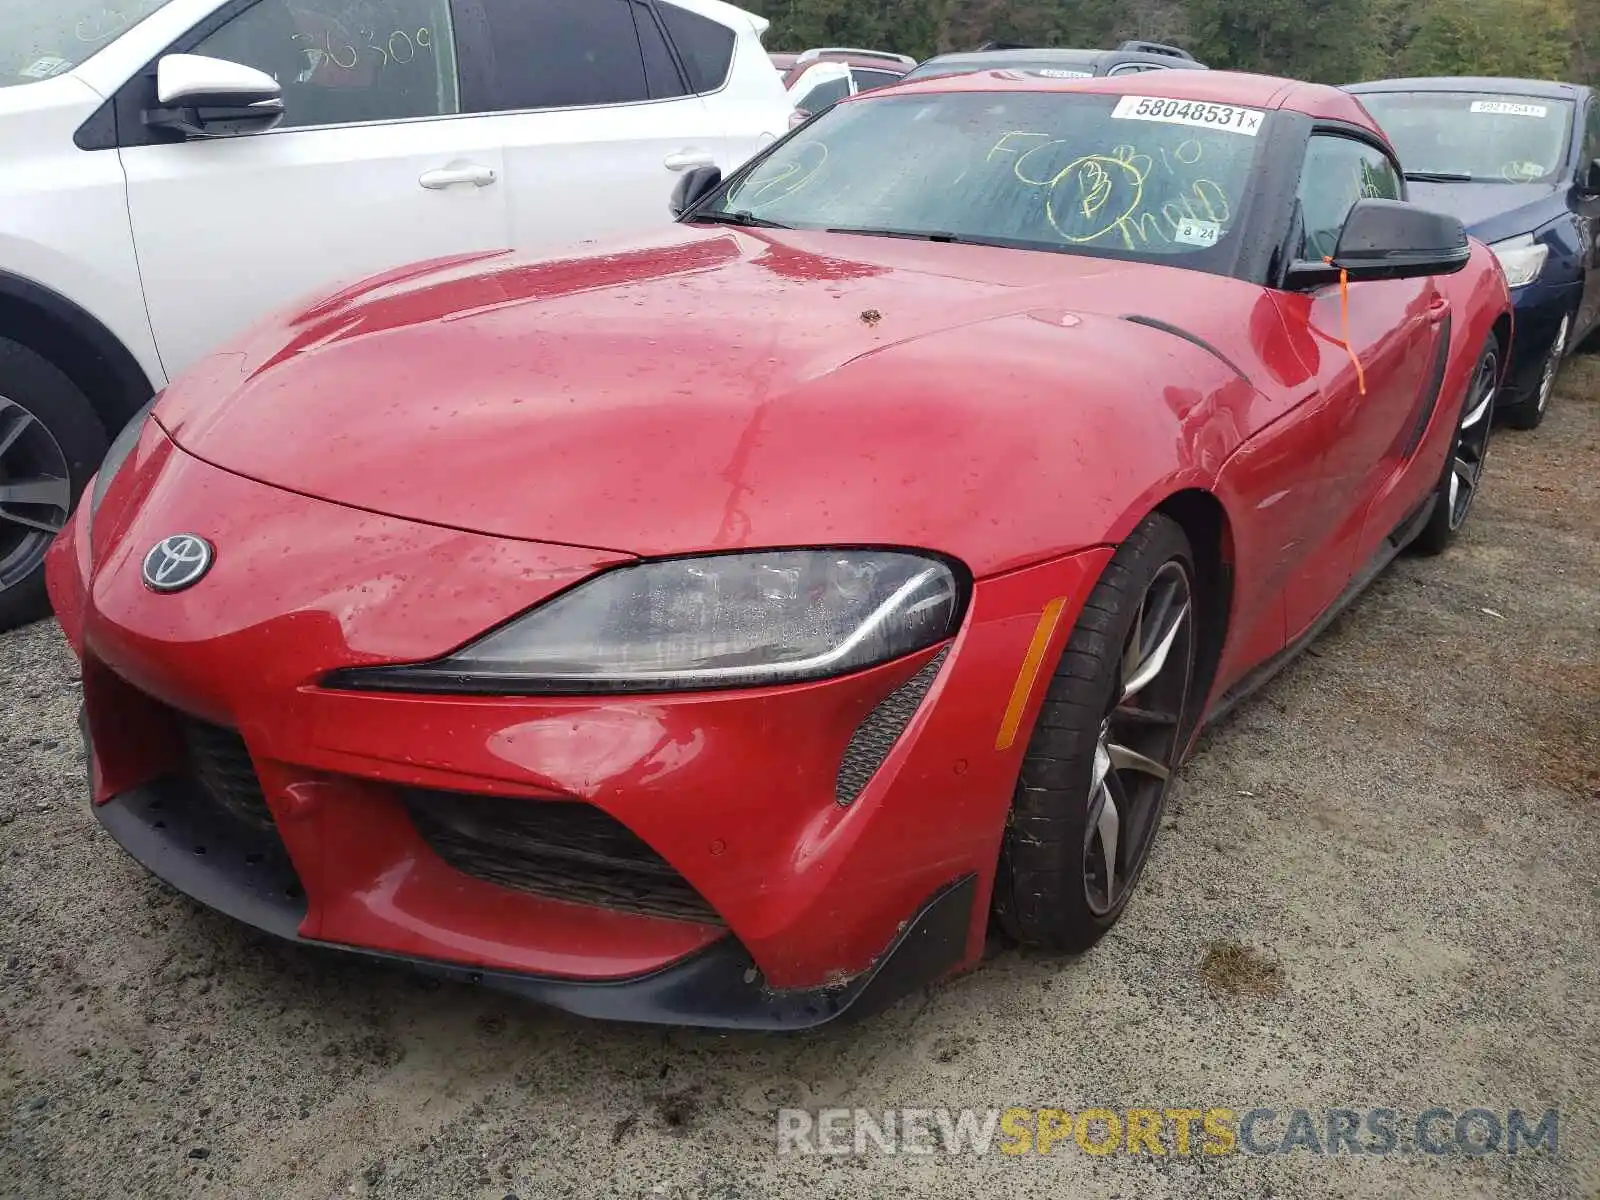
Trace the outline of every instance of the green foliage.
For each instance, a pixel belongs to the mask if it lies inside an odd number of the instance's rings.
[[[1557,79],[1566,78],[1574,64],[1570,11],[1558,0],[1429,0],[1418,7],[1411,36],[1396,57],[1400,71],[1413,75],[1493,75]]]
[[[892,50],[922,58],[943,51],[972,48],[989,39],[1045,45],[1097,47],[1136,37],[1179,42],[1211,65],[1337,83],[1396,74],[1474,74],[1526,76],[1600,82],[1600,0],[742,0],[773,22],[765,43],[773,50],[797,50],[820,45],[851,45]]]
[[[1343,84],[1362,77],[1371,71],[1378,23],[1373,0],[1191,0],[1186,6],[1192,32],[1191,47],[1198,56],[1212,66]]]

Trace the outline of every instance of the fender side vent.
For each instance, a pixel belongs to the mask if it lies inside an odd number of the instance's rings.
[[[1119,318],[1126,322],[1160,331],[1188,342],[1212,356],[1243,380],[1250,382],[1249,376],[1235,363],[1212,344],[1194,333],[1173,324],[1141,314],[1124,314]]]
[[[948,654],[947,646],[905,683],[876,706],[856,729],[848,745],[836,778],[836,800],[842,806],[848,806],[860,795],[897,741],[923,701]]]

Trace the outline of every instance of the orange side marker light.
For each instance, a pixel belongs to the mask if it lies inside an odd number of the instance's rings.
[[[1000,726],[995,745],[997,751],[1007,750],[1013,745],[1018,734],[1026,707],[1068,597],[1058,597],[1047,604],[1040,617],[1016,680]]]

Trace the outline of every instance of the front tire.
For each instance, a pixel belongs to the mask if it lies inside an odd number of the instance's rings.
[[[1141,874],[1160,823],[1168,788],[1193,723],[1193,682],[1197,637],[1194,557],[1183,529],[1167,516],[1150,515],[1115,553],[1087,602],[1058,665],[1026,751],[1007,824],[996,883],[994,909],[1003,930],[1023,944],[1079,953],[1096,943],[1120,918]]]
[[[0,632],[48,614],[43,565],[45,554],[95,472],[108,446],[104,429],[87,397],[55,365],[21,344],[0,337]]]
[[[1435,491],[1433,512],[1427,524],[1412,544],[1413,551],[1426,557],[1442,553],[1455,539],[1466,520],[1478,492],[1493,427],[1494,403],[1500,379],[1500,352],[1497,340],[1491,336],[1482,350],[1462,403],[1455,433],[1442,475]]]
[[[1545,418],[1560,370],[1565,359],[1573,324],[1573,314],[1567,314],[1561,322],[1555,339],[1543,365],[1539,385],[1534,394],[1500,411],[1502,418],[1509,427],[1524,431],[1536,429]]]

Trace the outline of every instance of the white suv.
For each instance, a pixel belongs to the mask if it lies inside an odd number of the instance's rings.
[[[788,129],[792,108],[760,42],[768,21],[718,0],[0,0],[0,557],[0,629],[43,612],[42,557],[118,429],[174,375],[255,319],[327,285],[420,260],[508,247],[543,252],[670,222],[669,199],[679,172],[712,164],[727,172]]]

